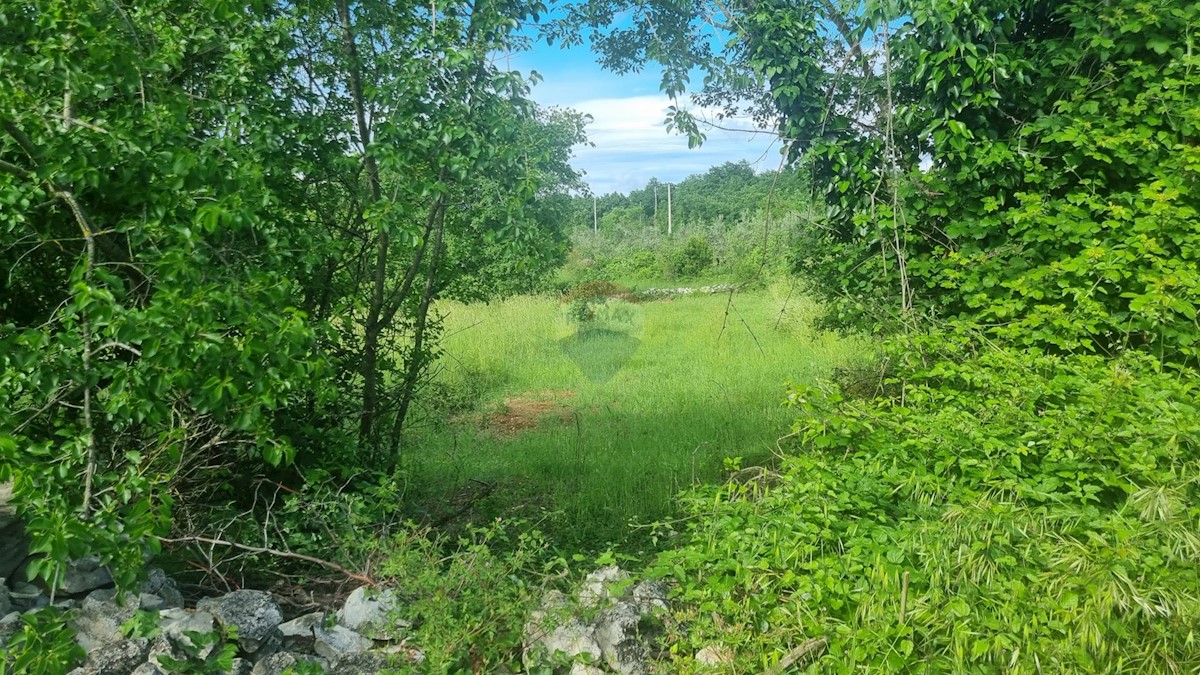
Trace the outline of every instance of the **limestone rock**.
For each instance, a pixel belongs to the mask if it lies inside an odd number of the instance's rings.
[[[734,660],[732,652],[726,646],[713,644],[714,645],[708,645],[698,650],[694,656],[694,660],[699,664],[713,668],[727,667],[732,665]]]
[[[277,628],[283,621],[282,610],[269,593],[252,590],[238,590],[217,598],[205,598],[196,605],[197,610],[211,613],[222,625],[234,627],[237,632],[239,645],[246,653],[255,653],[265,647],[273,636],[277,637]]]
[[[373,646],[373,641],[341,625],[335,625],[328,628],[318,625],[313,628],[315,641],[314,648],[317,654],[333,661],[337,661],[366,651]]]
[[[2,618],[0,618],[0,648],[4,647],[10,637],[18,631],[21,627],[20,612],[12,611],[7,614]]]
[[[145,638],[135,638],[112,643],[96,649],[88,655],[86,670],[93,675],[128,675],[145,662],[149,646],[149,640]]]
[[[163,606],[152,608],[143,606],[142,609],[147,609],[153,611],[166,608],[176,608],[184,606],[183,597],[173,580],[169,578],[161,568],[155,567],[148,567],[146,580],[141,584],[140,593],[155,596],[161,600]]]
[[[37,587],[31,584],[23,582],[16,582],[13,585],[9,594],[10,601],[13,609],[20,611],[26,611],[36,608],[45,606],[49,604],[49,598]]]
[[[211,633],[215,630],[213,614],[203,611],[193,611],[177,608],[172,608],[159,611],[158,625],[164,634],[172,636],[184,636],[188,633]]]
[[[287,669],[295,667],[299,663],[306,662],[317,663],[321,665],[324,671],[328,671],[328,665],[324,659],[291,652],[279,652],[259,660],[252,668],[251,675],[282,675]]]
[[[646,640],[638,628],[643,617],[637,606],[631,603],[621,602],[603,611],[596,619],[594,633],[595,639],[601,650],[605,661],[612,670],[623,675],[642,675],[648,672],[649,651]]]
[[[579,592],[579,603],[586,608],[595,608],[608,604],[620,590],[622,585],[629,580],[629,573],[614,565],[599,568],[586,576]]]
[[[151,640],[147,656],[148,663],[157,668],[161,664],[160,657],[165,657],[179,661],[187,660],[188,654],[183,647],[184,643],[191,645],[190,640],[182,636],[173,636],[161,631],[155,638]]]
[[[166,608],[166,604],[162,598],[155,593],[139,593],[139,609],[145,611],[159,611]]]
[[[94,556],[89,556],[68,563],[64,571],[60,582],[59,589],[62,593],[69,595],[80,595],[97,589],[109,587],[113,584],[113,580],[107,568],[101,565],[99,558]]]
[[[552,627],[543,635],[536,639],[536,643],[550,655],[561,653],[569,657],[574,658],[585,655],[596,661],[600,660],[603,655],[601,648],[594,637],[591,627],[573,617],[565,623]]]
[[[318,611],[303,615],[279,625],[278,628],[283,637],[312,637],[314,628],[325,623],[326,613],[321,611]]]
[[[0,616],[8,615],[12,608],[9,591],[3,578],[0,578]]]
[[[393,640],[401,638],[404,630],[409,627],[407,623],[392,617],[399,605],[399,598],[392,589],[373,591],[365,587],[359,587],[348,596],[342,608],[337,614],[338,623],[354,631],[374,639]]]
[[[324,626],[328,615],[324,612],[317,611],[296,618],[282,624],[278,628],[282,641],[283,649],[287,651],[309,652],[313,650],[315,638],[314,629],[318,626]]]
[[[568,675],[605,675],[605,671],[598,667],[593,665],[578,663],[573,663]]]
[[[665,583],[658,581],[646,580],[640,582],[633,587],[631,594],[631,599],[638,607],[641,612],[649,614],[668,611],[668,589]]]
[[[580,661],[570,672],[580,675],[611,671],[627,675],[643,675],[650,671],[650,661],[661,626],[659,616],[668,610],[668,587],[660,581],[643,581],[631,586],[630,575],[615,565],[595,570],[585,578],[575,596],[578,600],[574,604],[562,593],[551,591],[545,595],[540,609],[532,612],[526,627],[526,665],[537,665],[540,650],[552,654],[557,652]]]
[[[137,607],[136,599],[126,596],[119,597],[114,589],[93,590],[81,603],[73,623],[76,633],[76,641],[89,653],[106,645],[123,641],[120,626],[133,617]]]

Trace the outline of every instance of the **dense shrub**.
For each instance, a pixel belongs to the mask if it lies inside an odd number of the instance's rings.
[[[1193,562],[1200,553],[1196,476],[1200,475],[1200,404],[1194,372],[1166,372],[1145,356],[1131,353],[1114,360],[1091,356],[1058,357],[995,345],[960,334],[899,340],[889,352],[898,377],[883,384],[896,395],[872,399],[845,399],[836,388],[793,388],[787,401],[799,412],[794,431],[801,447],[784,462],[778,482],[733,483],[689,497],[689,544],[660,558],[658,571],[677,580],[688,628],[677,651],[684,666],[691,651],[709,643],[722,643],[737,652],[740,672],[760,671],[809,638],[825,639],[819,672],[853,672],[863,667],[940,672],[1168,672],[1200,665],[1200,649],[1189,636],[1200,617],[1200,571]]]
[[[713,263],[713,257],[712,248],[705,239],[693,236],[687,240],[685,244],[672,252],[670,259],[670,271],[674,277],[693,277],[698,276],[707,270]]]

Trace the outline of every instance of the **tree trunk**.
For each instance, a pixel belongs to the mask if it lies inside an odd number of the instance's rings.
[[[380,226],[375,237],[376,254],[373,275],[373,287],[365,324],[361,372],[363,380],[363,390],[359,432],[360,442],[370,445],[378,404],[378,362],[379,342],[384,323],[379,320],[383,308],[390,237],[385,227]],[[347,0],[337,0],[337,8],[342,30],[342,37],[347,59],[348,85],[354,106],[359,139],[362,149],[369,196],[373,203],[381,199],[381,188],[377,164],[370,148],[371,135],[362,83],[361,66],[349,6]]]
[[[437,218],[437,228],[435,233],[434,250],[430,260],[425,286],[416,318],[414,340],[408,365],[401,388],[401,397],[397,408],[396,417],[393,427],[393,452],[398,444],[398,440],[408,413],[422,369],[427,362],[423,353],[430,306],[438,290],[437,281],[437,271],[441,256],[444,250],[444,216],[445,206],[442,202]]]

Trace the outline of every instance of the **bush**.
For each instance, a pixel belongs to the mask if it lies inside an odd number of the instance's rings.
[[[27,612],[21,616],[19,626],[0,651],[0,675],[11,672],[32,675],[55,675],[69,670],[86,656],[83,650],[76,642],[74,631],[70,624],[71,614],[51,607],[35,612]]]
[[[849,672],[866,667],[931,672],[1166,672],[1200,664],[1200,649],[1189,636],[1200,615],[1198,497],[1200,408],[1194,372],[1166,372],[1144,355],[1059,357],[989,344],[963,334],[899,340],[888,352],[900,377],[883,382],[887,397],[848,400],[834,387],[791,390],[788,403],[799,412],[794,431],[803,449],[785,461],[777,483],[730,484],[690,497],[686,506],[693,516],[687,544],[660,557],[656,569],[676,581],[688,635],[679,635],[678,668],[690,668],[689,653],[716,642],[735,650],[740,672],[763,671],[806,640],[821,639],[820,672]]]
[[[673,276],[680,277],[694,277],[698,276],[710,268],[713,263],[713,254],[712,249],[707,240],[693,236],[680,248],[674,251],[670,259],[670,271]]]
[[[384,577],[394,580],[406,598],[400,617],[412,625],[406,640],[420,648],[426,657],[418,672],[435,673],[502,672],[510,666],[520,666],[525,620],[543,594],[544,584],[565,566],[565,561],[549,556],[547,547],[537,530],[528,530],[518,535],[510,534],[524,528],[521,523],[502,524],[498,521],[489,527],[475,529],[451,546],[416,532],[397,537],[380,571]]]

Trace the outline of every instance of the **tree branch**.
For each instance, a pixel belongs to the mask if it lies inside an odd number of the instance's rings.
[[[337,563],[302,554],[270,548],[251,546],[231,541],[194,535],[175,538],[157,537],[161,543],[178,544],[203,543],[212,545],[223,546],[252,553],[266,554],[282,558],[299,560],[315,564],[340,573],[350,578],[370,586],[374,586],[378,583],[369,576],[355,572]]]
[[[33,178],[33,173],[21,167],[3,160],[0,160],[0,171],[24,178]]]

